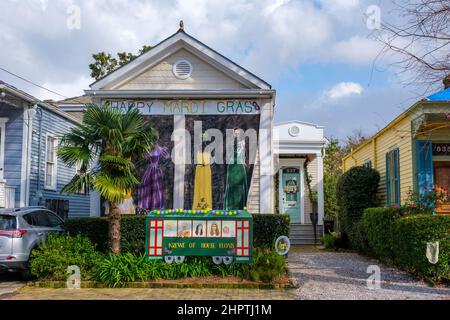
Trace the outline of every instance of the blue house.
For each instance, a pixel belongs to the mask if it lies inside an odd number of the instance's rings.
[[[27,206],[45,206],[53,210],[62,216],[90,216],[90,196],[83,194],[69,195],[60,193],[62,189],[76,173],[76,168],[68,167],[57,159],[56,150],[59,137],[75,125],[79,120],[48,103],[42,101],[0,80],[0,208],[15,208]]]

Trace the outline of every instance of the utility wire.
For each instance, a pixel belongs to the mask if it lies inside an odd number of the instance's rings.
[[[32,81],[27,79],[8,70],[2,67],[0,67],[0,71],[1,70],[9,74],[22,80],[39,88],[45,90],[49,92],[57,95],[64,98],[65,99],[70,99],[70,98],[57,92],[47,88]],[[75,99],[73,100],[80,103],[82,103],[82,102]]]

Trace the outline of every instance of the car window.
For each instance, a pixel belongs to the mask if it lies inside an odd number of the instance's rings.
[[[59,217],[54,214],[50,212],[46,212],[47,216],[48,216],[49,224],[50,227],[59,227],[63,225],[63,223],[61,219]]]
[[[27,214],[23,216],[23,218],[30,226],[34,226],[35,224],[34,217],[33,219],[33,214],[29,213],[31,214]]]
[[[50,225],[50,221],[46,212],[44,211],[39,211],[31,213],[31,214],[33,221],[33,226],[42,227],[49,227]]]
[[[5,215],[0,215],[0,230],[3,231],[11,231],[16,229],[17,227],[16,217],[15,216]]]

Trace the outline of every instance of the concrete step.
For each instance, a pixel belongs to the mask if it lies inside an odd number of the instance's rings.
[[[308,239],[314,239],[315,237],[318,238],[318,239],[323,237],[323,235],[318,233],[316,235],[312,234],[290,234],[290,239],[303,239],[301,238]]]
[[[291,239],[291,245],[308,245],[321,244],[323,243],[319,240],[316,241],[316,243],[314,243],[314,239],[310,240],[298,239]]]

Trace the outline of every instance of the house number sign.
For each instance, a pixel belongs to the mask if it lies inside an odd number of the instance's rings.
[[[432,146],[432,152],[433,156],[450,156],[450,143],[433,143]]]

